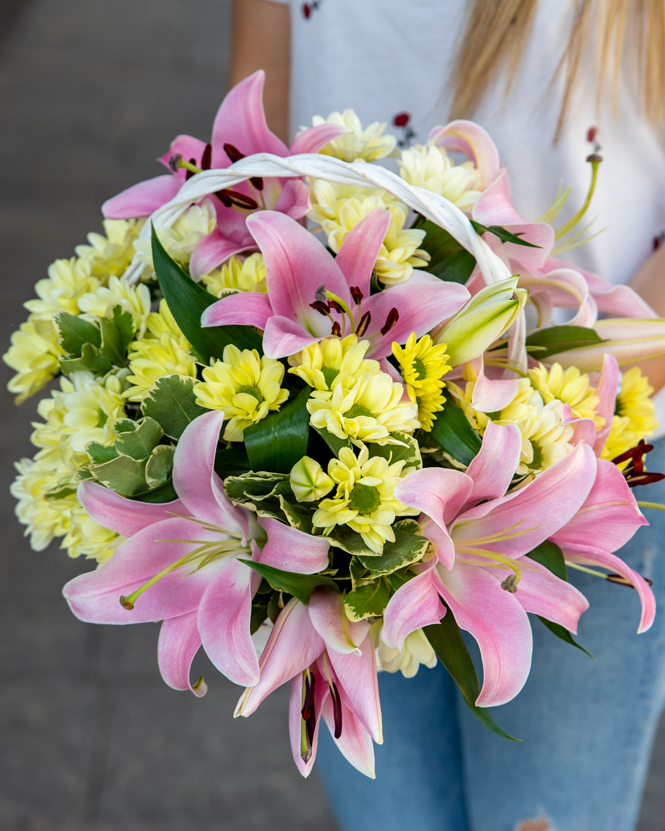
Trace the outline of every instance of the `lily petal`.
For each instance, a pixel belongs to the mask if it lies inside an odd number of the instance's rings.
[[[250,634],[250,625],[252,598],[251,585],[251,571],[245,564],[228,557],[219,572],[204,594],[199,607],[197,622],[203,646],[208,656],[217,669],[236,684],[247,686],[255,685],[259,679],[259,667],[255,649]]]
[[[476,504],[485,500],[496,499],[504,495],[509,487],[520,460],[522,439],[520,431],[516,424],[500,425],[490,421],[486,428],[480,450],[469,466],[466,473],[474,482],[467,504]]]
[[[358,645],[365,637],[369,629],[368,621],[362,621],[352,624],[348,619],[344,610],[344,601],[342,595],[337,591],[323,587],[319,587],[312,593],[309,605],[310,618],[313,626],[324,641],[329,652],[334,651],[343,654],[351,654],[361,655]]]
[[[206,145],[204,141],[186,134],[181,134],[174,139],[169,148],[169,151],[162,156],[157,160],[170,169],[169,161],[173,155],[180,154],[186,162],[193,159],[196,166],[200,167],[202,158]],[[185,179],[187,171],[183,168],[179,168],[176,175],[180,178]]]
[[[500,167],[500,160],[497,148],[489,134],[477,124],[469,120],[459,119],[451,122],[444,126],[434,127],[428,135],[428,144],[443,146],[448,150],[464,153],[475,165],[482,177],[483,188],[487,187],[494,179]]]
[[[599,403],[597,407],[597,414],[605,419],[605,423],[598,431],[596,440],[593,446],[597,456],[601,455],[610,432],[612,425],[619,383],[619,368],[616,358],[609,354],[604,354],[600,377],[596,392],[599,398]]]
[[[224,297],[207,307],[203,312],[201,318],[202,327],[234,325],[248,325],[264,330],[267,322],[273,314],[272,308],[267,295],[261,292],[242,292]]]
[[[267,565],[287,571],[305,574],[315,574],[327,568],[329,564],[328,554],[330,543],[326,538],[308,534],[270,517],[259,517],[258,524],[267,532],[268,540],[262,550],[260,562]]]
[[[327,653],[336,675],[350,703],[366,729],[377,743],[381,744],[383,740],[381,712],[375,651],[371,638],[367,634],[359,645],[361,655],[343,654],[333,651]]]
[[[285,214],[295,220],[300,220],[307,214],[311,207],[308,188],[300,179],[288,179],[283,185],[275,204],[275,210]]]
[[[314,662],[324,649],[324,642],[312,625],[308,608],[294,598],[284,608],[277,619],[259,662],[260,674],[259,682],[244,692],[236,707],[235,716],[241,715],[246,717],[252,714],[266,697],[278,687],[303,671]]]
[[[373,743],[370,735],[364,727],[361,720],[347,704],[342,693],[341,698],[342,722],[343,726],[340,738],[334,738],[334,716],[332,700],[330,696],[325,697],[322,706],[322,715],[335,742],[342,755],[359,771],[370,778],[375,779],[375,765]]]
[[[193,280],[199,280],[202,275],[210,273],[231,257],[243,252],[247,252],[252,249],[256,250],[256,245],[249,234],[244,241],[239,242],[225,236],[218,226],[200,242],[193,253],[190,262],[190,272]]]
[[[192,662],[201,644],[201,639],[197,625],[197,615],[195,611],[188,614],[166,620],[162,624],[160,631],[158,647],[158,661],[162,677],[168,686],[177,690],[190,690],[198,697],[202,697],[207,691],[207,686],[201,677],[196,686],[192,686],[190,678],[190,670]]]
[[[291,145],[289,152],[292,155],[304,153],[316,153],[323,147],[338,136],[349,132],[349,129],[341,125],[324,123],[307,129],[303,131],[296,137]]]
[[[437,468],[425,468],[409,474],[400,481],[395,489],[395,497],[406,505],[418,509],[431,518],[433,522],[428,529],[428,536],[435,543],[439,560],[450,569],[454,562],[454,546],[446,526],[456,515],[468,500],[473,487],[473,480],[461,471]]]
[[[275,359],[287,357],[321,340],[322,336],[312,336],[307,330],[296,321],[292,320],[287,317],[275,315],[269,318],[265,326],[263,341],[263,349],[266,356]],[[324,332],[326,328],[329,335],[332,327],[329,319],[322,316]]]
[[[376,208],[357,225],[353,228],[344,241],[336,257],[336,262],[346,278],[348,285],[359,288],[365,298],[370,296],[370,283],[373,271],[390,223],[391,215],[387,208]]]
[[[469,632],[478,641],[483,667],[483,685],[475,705],[485,707],[501,705],[513,699],[522,689],[530,671],[532,652],[532,636],[531,627],[526,613],[513,594],[501,589],[500,584],[485,569],[472,565],[457,563],[451,572],[439,566],[437,570],[440,579],[439,590],[461,628]]]
[[[186,506],[178,499],[165,503],[146,503],[124,497],[91,480],[84,480],[78,487],[77,493],[79,501],[89,515],[101,525],[126,537],[130,537],[147,526],[179,514],[187,514]]]
[[[231,89],[222,102],[215,119],[212,132],[212,168],[227,168],[231,163],[224,149],[224,143],[229,143],[246,156],[258,153],[272,153],[283,158],[290,154],[285,144],[271,132],[267,125],[263,107],[263,90],[265,79],[265,71],[259,70],[246,78]]]
[[[291,749],[296,766],[303,777],[307,778],[311,772],[315,761],[318,745],[319,729],[321,722],[320,714],[323,700],[329,696],[329,690],[320,677],[316,679],[314,698],[314,706],[316,717],[316,721],[312,743],[310,760],[306,762],[301,757],[301,746],[302,712],[303,705],[302,696],[302,675],[297,675],[290,681],[289,698],[289,733]]]
[[[177,195],[183,183],[180,178],[171,174],[166,174],[134,185],[103,203],[102,212],[106,219],[125,219],[149,216]]]
[[[425,626],[439,623],[446,613],[446,609],[440,600],[433,565],[400,587],[390,600],[384,612],[384,623],[381,636],[386,645],[395,650],[401,650],[408,635]]]

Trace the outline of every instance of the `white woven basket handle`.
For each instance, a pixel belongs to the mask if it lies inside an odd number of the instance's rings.
[[[253,177],[277,177],[281,178],[310,177],[358,187],[383,188],[415,210],[447,231],[474,256],[487,283],[493,283],[511,276],[506,266],[479,236],[464,213],[444,197],[422,188],[408,184],[396,174],[379,166],[361,162],[348,163],[323,154],[301,154],[283,158],[270,154],[261,153],[244,158],[225,169],[208,170],[195,175],[186,182],[174,198],[156,211],[142,229],[140,238],[149,238],[151,223],[157,226],[170,226],[192,204],[217,191],[235,186]],[[131,282],[137,282],[144,266],[135,258],[125,274]]]

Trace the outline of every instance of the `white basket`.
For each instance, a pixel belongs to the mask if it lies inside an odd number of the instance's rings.
[[[493,283],[511,276],[508,268],[479,236],[464,213],[444,197],[422,188],[410,185],[393,172],[376,165],[360,162],[349,163],[323,154],[301,154],[283,158],[270,154],[262,153],[246,157],[226,168],[204,171],[191,177],[172,200],[153,213],[141,232],[141,238],[149,238],[151,223],[157,226],[170,226],[192,204],[217,191],[233,187],[253,177],[275,177],[282,178],[311,177],[342,184],[365,188],[381,188],[389,192],[416,211],[446,230],[466,249],[473,254],[487,283]],[[144,265],[135,259],[125,273],[131,282],[138,281]]]

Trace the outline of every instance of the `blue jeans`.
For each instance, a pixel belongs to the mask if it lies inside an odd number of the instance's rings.
[[[597,660],[555,638],[536,617],[531,617],[534,636],[533,666],[526,686],[515,700],[492,711],[499,724],[522,743],[506,741],[483,727],[468,710],[443,666],[421,668],[415,678],[405,679],[399,674],[380,673],[380,691],[384,720],[384,743],[377,750],[376,780],[369,780],[354,770],[338,752],[326,730],[321,730],[317,765],[342,831],[512,831],[524,819],[546,816],[557,831],[631,831],[636,823],[655,730],[665,695],[665,512],[643,509],[651,525],[643,528],[619,553],[630,566],[652,580],[660,612],[648,633],[636,635],[640,609],[636,591],[569,569],[569,577],[591,602],[581,619],[578,640]],[[665,481],[634,490],[637,499],[665,503]],[[648,469],[665,473],[665,442],[662,438],[647,459]]]

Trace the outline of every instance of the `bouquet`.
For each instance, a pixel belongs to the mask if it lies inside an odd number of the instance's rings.
[[[471,121],[433,128],[425,145],[401,148],[380,123],[364,128],[351,110],[318,118],[287,147],[267,128],[262,107],[263,72],[236,85],[220,106],[210,142],[179,135],[161,160],[166,172],[119,194],[104,204],[104,231],[49,268],[4,359],[17,372],[8,385],[21,402],[59,375],[59,385],[40,401],[32,440],[39,451],[16,465],[17,514],[37,551],[57,537],[70,556],[97,560],[97,567],[68,582],[63,592],[75,616],[87,622],[121,624],[161,621],[158,666],[168,686],[203,696],[206,682],[189,678],[191,662],[201,646],[217,669],[243,689],[235,715],[249,716],[278,685],[290,683],[289,724],[294,761],[305,777],[312,771],[322,719],[350,764],[374,776],[373,742],[383,741],[377,671],[413,674],[442,661],[469,707],[486,726],[507,738],[487,709],[516,697],[529,674],[532,648],[530,613],[571,646],[587,600],[566,578],[570,567],[637,589],[642,603],[640,633],[654,621],[655,603],[649,584],[614,554],[646,522],[630,488],[663,477],[645,470],[646,438],[656,428],[648,381],[632,363],[665,353],[665,324],[636,294],[556,258],[586,237],[578,228],[592,195],[600,161],[597,149],[590,155],[591,185],[584,208],[555,229],[567,190],[537,223],[521,217],[511,205],[508,178],[490,136]],[[460,629],[477,640],[484,670],[481,686]],[[569,310],[564,326],[551,322],[558,307]]]

